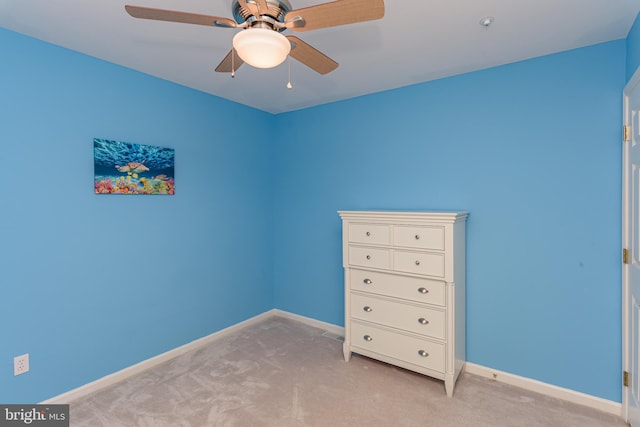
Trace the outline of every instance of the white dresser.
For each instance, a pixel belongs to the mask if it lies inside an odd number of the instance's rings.
[[[353,352],[389,363],[439,379],[444,380],[447,396],[452,397],[455,383],[465,364],[465,226],[468,212],[454,212],[339,211],[343,225],[343,264],[345,271],[345,328],[344,357],[348,362]]]

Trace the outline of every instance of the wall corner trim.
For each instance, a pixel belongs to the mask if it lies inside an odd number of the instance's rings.
[[[621,403],[616,402],[546,383],[536,380],[497,370],[472,363],[466,361],[465,372],[483,377],[531,391],[573,403],[585,406],[622,417],[622,407]]]

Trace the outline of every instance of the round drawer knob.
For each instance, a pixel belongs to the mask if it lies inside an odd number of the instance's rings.
[[[429,290],[423,287],[419,288],[418,287],[418,292],[423,293],[421,294],[426,294],[430,291]]]
[[[429,352],[428,354],[427,352],[423,350],[419,350],[418,353],[420,356],[425,358],[429,356]]]
[[[371,256],[370,255],[366,255],[366,259],[369,260],[371,259]]]
[[[371,312],[372,310],[373,309],[369,306],[364,306],[363,309],[365,312]]]
[[[369,335],[364,335],[363,338],[366,341],[370,341],[368,342],[372,341],[373,338]]]
[[[415,263],[416,266],[419,266],[420,265],[420,261],[418,260],[416,260]]]
[[[367,238],[368,237],[372,234],[368,231],[366,233]]]
[[[414,236],[416,240],[419,240],[420,239],[420,235],[415,234],[417,235]]]
[[[429,321],[424,318],[420,318],[419,320],[418,318],[418,322],[423,325],[425,325],[429,324]]]
[[[364,284],[368,284],[366,285],[372,284],[372,280],[367,278],[366,277],[363,281]]]

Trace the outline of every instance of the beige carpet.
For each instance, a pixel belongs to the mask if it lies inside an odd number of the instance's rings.
[[[524,426],[582,427],[595,426],[619,427],[628,425],[616,416],[551,398],[466,373],[459,379],[453,399],[446,398],[443,382],[356,355],[346,364],[342,358],[341,341],[324,335],[322,330],[286,318],[274,317],[257,326],[251,326],[226,336],[203,348],[193,351],[71,404],[71,426],[99,427],[134,426],[276,426],[280,427],[295,426]]]

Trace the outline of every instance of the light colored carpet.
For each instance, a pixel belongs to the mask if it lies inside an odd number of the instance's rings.
[[[71,403],[70,411],[71,427],[162,426],[275,426],[279,427],[298,426],[486,426],[621,427],[627,425],[621,418],[589,408],[565,402],[466,373],[458,381],[453,398],[446,398],[443,382],[356,355],[347,363],[343,361],[341,341],[325,336],[322,330],[288,319],[275,316],[256,326],[250,326],[226,336],[205,347],[192,351],[80,400]]]

